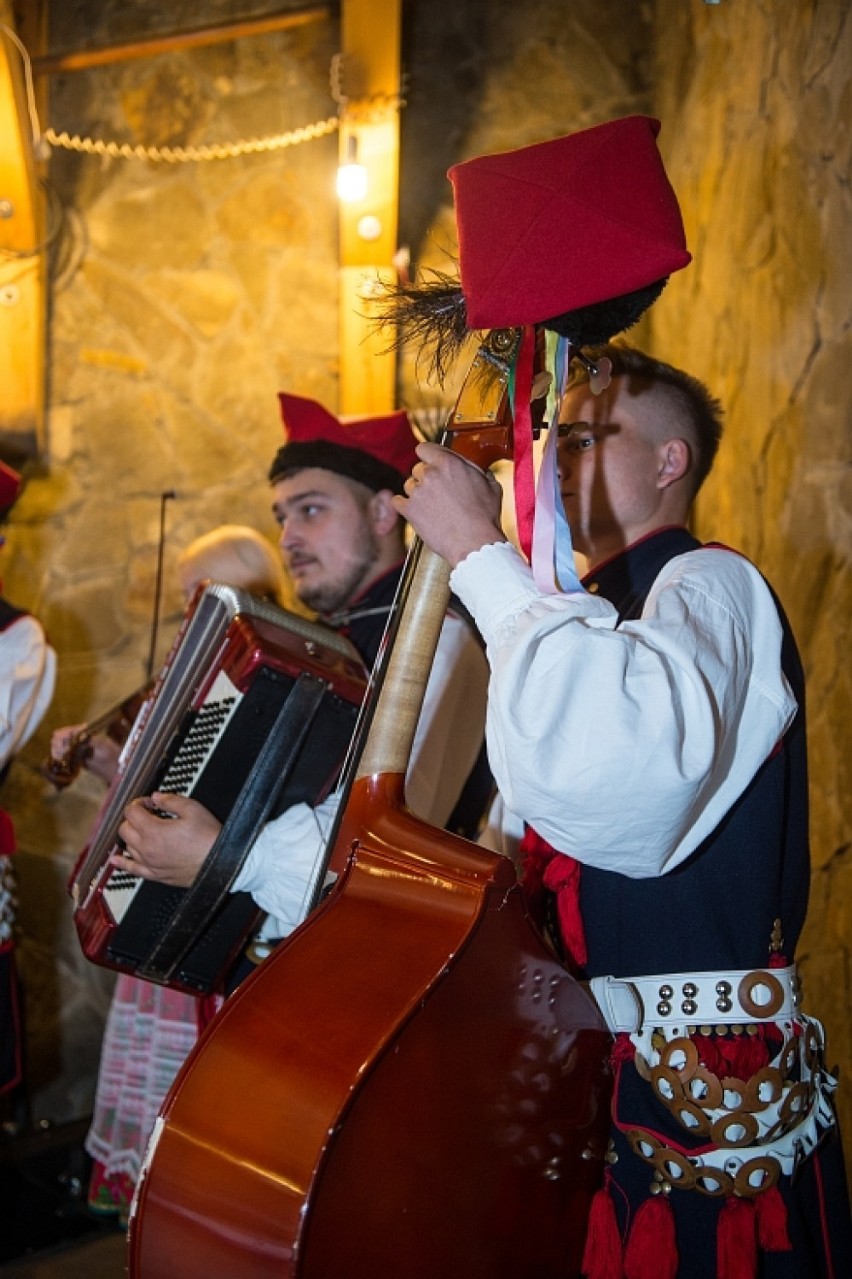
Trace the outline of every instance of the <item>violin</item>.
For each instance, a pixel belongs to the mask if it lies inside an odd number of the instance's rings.
[[[154,667],[162,585],[162,572],[165,542],[165,520],[166,502],[177,497],[175,490],[167,490],[160,495],[160,525],[154,605],[146,682],[141,688],[106,711],[100,716],[83,726],[70,738],[63,756],[58,760],[51,755],[40,764],[40,773],[60,791],[74,782],[93,753],[92,738],[98,734],[103,734],[121,747],[125,745],[139,713],[155,688]]]
[[[50,754],[40,765],[40,774],[58,790],[62,790],[74,782],[93,753],[92,738],[101,733],[120,746],[124,746],[139,713],[153,689],[154,681],[150,681],[129,696],[81,727],[70,737],[63,755],[59,759]]]

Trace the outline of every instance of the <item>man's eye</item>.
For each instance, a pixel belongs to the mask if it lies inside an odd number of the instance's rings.
[[[577,434],[579,433],[567,433],[560,441],[560,446],[572,454],[576,454],[586,451],[594,446],[595,442],[595,438],[593,434],[589,433]]]
[[[593,447],[596,441],[595,433],[588,427],[577,423],[561,423],[558,428],[558,435],[560,446],[569,452],[575,454],[585,451]]]

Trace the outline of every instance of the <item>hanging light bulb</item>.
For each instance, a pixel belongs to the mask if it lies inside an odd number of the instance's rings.
[[[358,139],[353,133],[346,138],[346,159],[344,164],[340,165],[337,171],[336,187],[338,198],[345,203],[350,203],[364,199],[367,192],[367,168],[358,160]]]

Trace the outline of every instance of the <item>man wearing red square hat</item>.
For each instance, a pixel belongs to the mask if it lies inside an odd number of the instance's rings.
[[[452,569],[451,584],[484,636],[491,673],[487,728],[489,757],[501,797],[495,846],[519,851],[530,899],[574,973],[588,981],[614,1037],[611,1145],[590,1219],[583,1273],[593,1279],[743,1279],[841,1275],[852,1253],[848,1197],[821,1025],[800,1011],[794,958],[806,908],[809,872],[803,676],[791,630],[769,586],[745,557],[719,545],[702,546],[685,528],[692,501],[713,460],[721,433],[721,408],[697,379],[637,351],[607,342],[658,296],[669,273],[689,262],[676,202],[656,150],[657,122],[635,116],[505,155],[481,157],[451,170],[459,231],[460,283],[405,287],[398,311],[417,337],[436,343],[438,369],[469,328],[522,328],[514,404],[516,491],[532,364],[527,358],[538,326],[556,332],[558,410],[550,427],[531,513],[519,508],[520,552],[505,538],[495,482],[444,448],[426,443],[396,508]],[[571,538],[589,566],[581,581],[574,570]]]
[[[46,639],[42,625],[27,612],[14,606],[0,595],[0,785],[5,777],[14,756],[32,736],[49,705],[55,685],[56,656]],[[0,1095],[20,1083],[22,1073],[20,1027],[18,1023],[16,979],[13,964],[14,885],[11,858],[16,848],[13,824],[8,813],[0,808]],[[4,522],[20,493],[22,476],[7,464],[0,462],[0,520]]]
[[[284,393],[279,398],[287,441],[275,456],[269,472],[282,555],[299,598],[351,641],[369,669],[375,661],[396,595],[404,560],[404,524],[392,505],[416,459],[416,441],[406,412],[341,421],[313,400]],[[493,788],[483,749],[487,666],[479,639],[462,609],[455,604],[445,619],[406,775],[406,798],[412,809],[431,823],[473,836]],[[263,937],[283,937],[302,918],[306,885],[337,808],[337,794],[315,809],[299,803],[265,826],[248,855],[232,888],[251,893],[269,915]],[[182,886],[191,881],[218,833],[219,825],[195,800],[159,793],[151,797],[159,808],[178,815],[179,821],[163,822],[140,800],[130,805],[120,831],[134,874]],[[124,856],[114,862],[126,869]]]

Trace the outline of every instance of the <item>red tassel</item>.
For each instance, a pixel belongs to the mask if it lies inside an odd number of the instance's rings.
[[[544,871],[548,863],[557,855],[548,843],[539,837],[533,829],[527,825],[518,850],[523,865],[520,878],[528,908],[539,929],[544,927],[543,882]]]
[[[622,1279],[622,1244],[614,1204],[606,1183],[594,1196],[591,1206],[581,1272],[588,1279]]]
[[[674,1215],[667,1196],[662,1193],[642,1203],[635,1216],[624,1255],[624,1274],[627,1279],[675,1279],[679,1265],[675,1234]]]
[[[571,857],[556,851],[527,824],[519,849],[523,864],[521,880],[531,914],[541,928],[543,921],[542,890],[545,887],[555,894],[560,936],[570,962],[578,969],[582,969],[588,960],[585,933],[580,908],[580,890],[581,864]]]
[[[757,1272],[757,1230],[754,1204],[737,1196],[732,1196],[727,1199],[720,1212],[717,1228],[717,1279],[755,1279]]]
[[[787,1209],[777,1185],[757,1195],[755,1199],[755,1206],[759,1244],[764,1251],[792,1251],[792,1246],[787,1229]]]
[[[580,909],[580,892],[581,864],[567,854],[558,854],[546,866],[543,877],[543,884],[556,894],[557,914],[561,936],[569,958],[579,970],[587,963],[587,948],[584,927]]]

